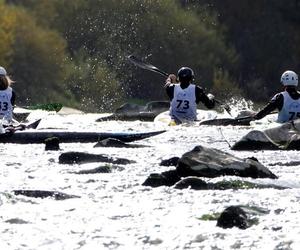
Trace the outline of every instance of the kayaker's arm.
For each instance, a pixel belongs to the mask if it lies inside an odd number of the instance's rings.
[[[14,108],[16,96],[14,89],[12,92],[11,103]]]
[[[283,99],[284,99],[282,94],[280,93],[278,94],[276,94],[263,109],[258,112],[253,118],[256,120],[262,119],[264,117],[269,114],[276,109],[281,110],[283,106]]]
[[[213,109],[215,106],[215,102],[214,98],[210,98],[206,95],[201,87],[197,86],[196,87],[196,101],[197,105],[200,101],[209,109]]]
[[[166,92],[170,100],[172,100],[174,96],[174,83],[176,83],[177,77],[176,79],[176,75],[172,74],[170,74],[166,80],[165,85]]]

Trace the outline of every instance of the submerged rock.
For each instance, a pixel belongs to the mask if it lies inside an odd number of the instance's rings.
[[[189,188],[195,190],[205,190],[209,189],[209,185],[203,180],[199,178],[195,177],[188,177],[181,180],[175,184],[174,188],[179,189],[184,189]]]
[[[100,141],[93,147],[109,147],[126,148],[138,148],[145,147],[147,146],[135,144],[129,144],[117,139],[112,138],[108,138]]]
[[[223,211],[217,221],[217,226],[225,229],[235,227],[237,227],[241,229],[245,229],[249,227],[250,227],[250,223],[249,223],[247,214],[246,213],[241,207],[237,206],[230,206]]]
[[[177,182],[181,179],[180,178],[178,175],[176,170],[171,170],[169,171],[168,171],[160,173],[154,173],[150,175],[142,185],[145,186],[157,187],[162,186],[172,186]]]
[[[259,221],[257,217],[261,215],[264,215],[269,213],[269,211],[265,209],[257,207],[245,206],[229,206],[222,212],[217,220],[217,226],[221,227],[225,229],[235,227],[237,227],[241,229],[246,229],[252,226],[253,225],[258,224]]]
[[[62,164],[78,164],[96,162],[103,162],[117,164],[130,164],[135,162],[133,161],[122,158],[118,158],[116,159],[108,157],[103,155],[86,153],[82,152],[65,152],[67,153],[62,153],[59,157],[59,163]]]
[[[46,151],[50,150],[54,150],[55,151],[60,149],[59,142],[59,138],[57,137],[50,137],[52,138],[47,138],[45,141],[45,149]]]
[[[5,221],[6,223],[15,224],[29,224],[30,222],[17,218],[11,218],[13,219],[9,219]]]
[[[47,197],[53,198],[56,200],[63,200],[73,198],[80,198],[80,196],[73,195],[69,195],[61,192],[55,191],[34,190],[33,190],[15,190],[13,191],[15,195],[23,195],[28,197],[39,198],[49,198]]]
[[[224,190],[231,189],[235,190],[242,189],[255,189],[253,188],[260,189],[268,188],[281,189],[286,189],[286,187],[276,186],[278,185],[266,184],[260,184],[247,181],[239,180],[232,180],[226,181],[226,180],[214,183],[208,182],[206,182],[199,177],[187,177],[180,180],[180,181],[175,184],[174,188],[180,189],[184,189],[188,188],[196,190]]]
[[[81,170],[77,172],[74,173],[76,174],[91,174],[106,173],[111,173],[112,171],[111,167],[106,165],[105,166],[101,166],[93,169]]]

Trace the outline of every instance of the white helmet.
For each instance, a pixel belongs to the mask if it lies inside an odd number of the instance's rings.
[[[286,71],[282,74],[281,79],[281,83],[285,86],[298,86],[298,75],[293,71],[288,71],[290,70]]]
[[[5,76],[7,75],[7,73],[5,69],[5,68],[0,66],[0,75]]]

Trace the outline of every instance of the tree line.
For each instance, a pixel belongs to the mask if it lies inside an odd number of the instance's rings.
[[[13,86],[17,94],[17,104],[28,104],[58,102],[85,110],[98,112],[112,110],[125,101],[132,100],[148,101],[166,99],[163,88],[164,78],[151,72],[140,69],[129,63],[126,57],[132,54],[168,72],[176,73],[181,66],[188,66],[194,69],[196,82],[208,91],[213,93],[220,99],[240,95],[257,102],[266,102],[274,92],[280,89],[279,79],[282,72],[287,69],[298,71],[299,67],[298,59],[300,50],[297,45],[300,38],[299,19],[300,1],[252,0],[239,1],[225,0],[130,0],[21,0],[0,0],[0,33],[2,38],[0,42],[0,64],[5,67],[15,82]]]

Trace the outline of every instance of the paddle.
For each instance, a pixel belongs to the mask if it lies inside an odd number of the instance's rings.
[[[169,74],[156,67],[155,66],[148,63],[144,62],[133,55],[130,55],[126,58],[128,58],[130,62],[131,62],[138,67],[148,70],[153,72],[158,73],[164,76],[169,76]],[[231,111],[231,109],[228,104],[224,104],[220,101],[216,99],[214,99],[216,103],[223,107],[228,113],[231,117],[232,116]]]

